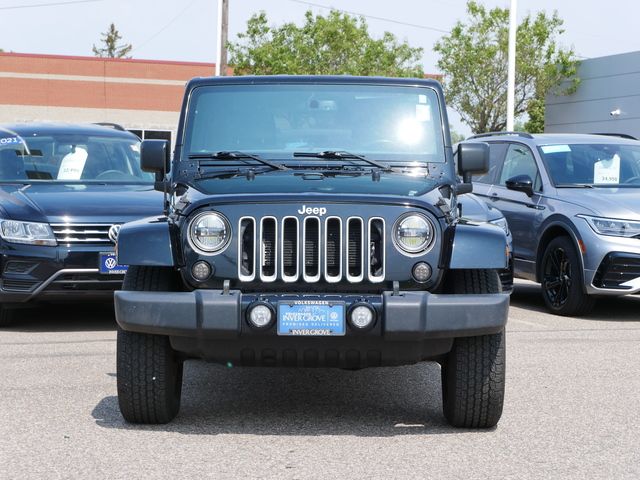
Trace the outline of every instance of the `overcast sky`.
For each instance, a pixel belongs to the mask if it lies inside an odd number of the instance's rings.
[[[114,22],[126,41],[133,44],[132,57],[137,58],[211,62],[215,61],[217,0],[83,0],[87,3],[17,8],[47,3],[62,3],[74,0],[0,0],[0,48],[14,52],[73,55],[92,55],[91,46],[97,43],[110,22]],[[238,32],[243,31],[251,14],[264,9],[273,25],[287,21],[302,22],[305,10],[326,14],[330,7],[370,16],[367,21],[374,37],[388,30],[412,45],[424,47],[424,69],[428,72],[438,72],[432,46],[458,19],[464,19],[466,0],[308,0],[230,0],[229,39],[233,40]],[[572,46],[581,57],[587,58],[640,50],[640,39],[638,23],[640,16],[640,0],[518,0],[518,17],[540,10],[557,11],[565,21],[566,33],[560,38],[563,45]],[[509,0],[480,0],[487,6],[509,6]],[[312,6],[307,3],[324,5],[328,8]],[[377,17],[393,20],[386,21],[370,17]]]

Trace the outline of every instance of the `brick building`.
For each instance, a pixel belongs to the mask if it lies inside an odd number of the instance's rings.
[[[104,122],[117,123],[145,138],[173,138],[177,123],[185,82],[193,77],[214,75],[215,64],[204,63],[125,59],[10,53],[0,53],[0,123],[9,123],[35,121],[60,122]]]
[[[49,55],[0,52],[0,124],[35,121],[84,123],[105,122],[118,124],[144,138],[164,138],[174,140],[185,83],[193,77],[214,75],[215,64],[207,63]],[[424,76],[441,81],[443,76],[436,74],[428,74]]]

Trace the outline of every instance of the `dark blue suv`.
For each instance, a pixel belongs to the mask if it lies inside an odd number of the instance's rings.
[[[162,212],[162,195],[153,189],[153,177],[140,169],[140,141],[136,136],[121,129],[95,125],[22,124],[0,126],[0,325],[8,325],[14,318],[18,308],[41,302],[92,300],[112,300],[113,292],[121,286],[125,269],[115,261],[114,247],[121,223]]]

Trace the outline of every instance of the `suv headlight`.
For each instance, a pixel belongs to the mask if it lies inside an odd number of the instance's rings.
[[[630,238],[640,235],[640,222],[627,220],[595,217],[584,215],[578,215],[578,217],[585,219],[596,233],[603,235],[625,237]]]
[[[28,222],[12,220],[3,220],[0,220],[0,236],[3,240],[12,243],[53,246],[58,245],[50,225],[46,223]]]
[[[394,227],[394,240],[397,247],[402,250],[408,253],[418,253],[427,249],[432,243],[434,236],[434,227],[431,221],[422,215],[418,214],[408,214],[398,219]]]
[[[229,224],[226,218],[221,214],[214,212],[204,212],[197,215],[191,220],[188,230],[188,235],[193,247],[203,252],[210,253],[218,252],[225,248],[229,242],[231,237],[231,233]]]

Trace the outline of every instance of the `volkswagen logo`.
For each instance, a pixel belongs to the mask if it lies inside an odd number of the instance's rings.
[[[117,242],[119,231],[120,231],[121,225],[117,224],[111,226],[108,232],[108,236],[111,241],[115,244]]]

